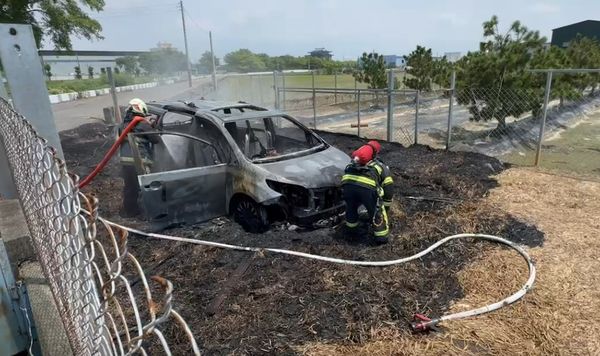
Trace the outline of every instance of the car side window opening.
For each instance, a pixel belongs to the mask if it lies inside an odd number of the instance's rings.
[[[231,151],[224,136],[216,126],[204,118],[190,116],[178,113],[167,113],[162,119],[169,119],[164,121],[160,131],[166,131],[160,134],[158,142],[153,145],[153,163],[151,169],[152,173],[162,172],[182,169],[213,166],[229,162]],[[188,134],[189,137],[181,136],[176,133]]]
[[[255,159],[284,156],[316,147],[322,144],[313,133],[307,130],[285,117],[278,116],[272,117],[243,120],[227,123],[226,128],[232,135],[238,146],[246,156],[251,159]]]

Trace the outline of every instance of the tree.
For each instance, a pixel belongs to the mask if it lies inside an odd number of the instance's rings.
[[[200,72],[205,74],[210,73],[212,73],[213,59],[210,51],[205,51],[202,55],[198,62],[197,67]],[[214,58],[215,66],[219,66],[219,60],[220,59],[215,56]]]
[[[566,68],[570,66],[570,61],[566,50],[556,46],[552,46],[547,50],[539,51],[531,58],[530,66],[535,69],[541,69],[556,68],[554,69]],[[558,75],[553,78],[551,93],[551,98],[560,98],[559,106],[562,107],[564,103],[565,99],[576,99],[581,97],[581,93],[576,88],[575,80],[577,80],[576,76],[570,75]],[[546,76],[540,75],[535,79],[537,83],[537,86],[541,87],[545,86]]]
[[[356,80],[363,83],[367,83],[369,88],[374,89],[379,89],[387,87],[386,68],[383,56],[373,52],[368,54],[365,52],[359,60],[358,68],[353,75]]]
[[[106,68],[102,67],[100,70],[101,75],[104,75],[102,76],[106,75]]]
[[[88,68],[88,79],[93,79],[94,75],[94,68],[90,66]]]
[[[161,49],[159,50],[153,51],[141,54],[138,58],[139,66],[146,72],[152,74],[161,75],[172,74],[175,72],[181,72],[187,70],[187,60],[185,54],[175,49]]]
[[[406,86],[412,89],[423,91],[430,91],[433,78],[433,67],[434,67],[432,54],[432,50],[418,45],[414,51],[407,56],[403,56],[406,62],[406,73],[411,76],[404,77],[403,81]]]
[[[0,0],[0,23],[26,23],[32,25],[34,36],[39,48],[44,38],[48,38],[57,49],[72,50],[71,36],[92,40],[104,38],[100,35],[102,28],[99,22],[91,18],[87,11],[99,12],[103,10],[105,4],[104,0],[64,0],[60,1],[38,0]]]
[[[51,71],[51,65],[49,63],[45,63],[44,66],[44,73],[48,80],[50,81],[53,75]]]
[[[450,77],[452,69],[452,65],[447,61],[446,57],[434,60],[432,54],[432,50],[418,45],[416,49],[407,56],[404,56],[406,63],[406,73],[411,76],[403,78],[404,85],[412,89],[424,91],[431,91],[433,83],[437,84],[442,87],[450,87]]]
[[[262,71],[266,70],[266,65],[262,58],[247,49],[241,49],[229,53],[225,55],[224,60],[227,64],[228,70],[238,72],[243,72]]]
[[[117,66],[124,71],[129,74],[134,74],[138,68],[138,61],[137,57],[133,56],[126,56],[124,57],[120,57],[115,60]]]
[[[542,50],[546,39],[540,36],[538,31],[531,31],[517,20],[513,23],[506,33],[501,33],[498,28],[498,18],[494,16],[488,21],[484,22],[483,26],[485,42],[480,43],[480,52],[470,52],[457,63],[457,100],[460,104],[468,105],[471,115],[470,119],[476,121],[497,119],[499,132],[506,132],[506,118],[510,116],[517,117],[526,112],[531,111],[535,116],[539,113],[543,91],[533,74],[526,71],[533,56]],[[517,95],[519,102],[514,102]]]
[[[81,69],[80,66],[75,66],[74,69],[74,78],[77,79],[82,79]]]
[[[570,43],[566,51],[568,66],[572,68],[600,68],[600,45],[595,39],[579,36]],[[578,89],[581,94],[588,88],[592,89],[591,94],[593,94],[595,88],[598,84],[598,73],[590,73],[588,74],[569,75],[572,77],[572,84]]]
[[[116,74],[120,74],[120,69],[117,67],[114,68],[114,73]]]

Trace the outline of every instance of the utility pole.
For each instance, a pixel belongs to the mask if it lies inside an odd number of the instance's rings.
[[[180,1],[179,3],[181,12],[182,20],[183,31],[185,47],[185,51],[187,63],[187,71],[188,81],[189,87],[193,87],[192,86],[191,65],[189,57],[188,43],[186,29],[184,12],[183,1],[181,0]]]
[[[213,88],[215,92],[217,90],[216,71],[215,58],[213,49],[212,32],[210,31],[209,30],[210,49],[212,60],[212,76]]]

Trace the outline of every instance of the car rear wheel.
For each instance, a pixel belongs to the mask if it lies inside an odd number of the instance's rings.
[[[236,198],[232,211],[234,220],[243,227],[245,231],[253,233],[261,233],[267,231],[269,227],[267,213],[265,207],[246,197],[242,197],[237,199]]]

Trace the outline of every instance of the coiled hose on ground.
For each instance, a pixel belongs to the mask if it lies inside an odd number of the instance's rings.
[[[489,241],[505,245],[517,251],[526,260],[529,271],[529,277],[521,289],[509,296],[497,302],[471,310],[444,315],[440,317],[431,319],[419,314],[415,314],[415,321],[411,324],[414,331],[423,331],[435,328],[437,324],[441,322],[461,319],[491,312],[518,301],[532,288],[535,281],[536,273],[535,265],[526,251],[520,246],[508,240],[497,236],[482,234],[473,234],[467,233],[448,236],[438,241],[426,249],[414,255],[394,260],[378,261],[364,261],[348,260],[323,256],[301,252],[274,248],[248,247],[195,239],[145,232],[118,224],[99,217],[104,223],[127,231],[134,234],[154,238],[234,250],[256,252],[268,252],[295,256],[332,263],[360,266],[377,267],[382,267],[406,263],[422,257],[430,253],[444,244],[456,239],[465,238],[472,238]]]

